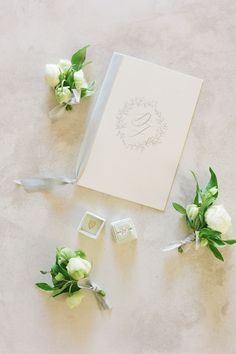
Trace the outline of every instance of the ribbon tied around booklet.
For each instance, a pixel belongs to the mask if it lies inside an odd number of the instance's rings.
[[[170,191],[187,135],[202,84],[202,80],[198,78],[171,70],[149,62],[115,52],[111,60],[85,133],[80,149],[75,174],[72,178],[50,176],[42,177],[15,179],[16,184],[23,186],[26,192],[47,191],[58,185],[78,184],[80,186],[160,210],[165,209]],[[71,100],[72,95],[79,92],[87,94],[91,93],[81,72],[85,63],[86,46],[72,56],[70,63],[59,63],[64,69],[56,81],[49,80],[58,98],[64,97],[62,103],[64,109],[70,109],[71,105],[61,93],[61,86],[68,91]]]

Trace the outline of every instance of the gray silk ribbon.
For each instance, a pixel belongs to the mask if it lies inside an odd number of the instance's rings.
[[[21,179],[14,180],[16,184],[21,186],[28,192],[35,192],[50,191],[53,187],[57,185],[76,184],[84,170],[91,150],[93,140],[94,140],[102,114],[105,108],[107,100],[110,94],[111,89],[115,79],[117,71],[120,65],[123,56],[118,53],[114,53],[101,88],[97,101],[94,108],[93,113],[89,121],[83,141],[81,145],[77,162],[76,166],[75,177],[71,179],[65,178],[47,178],[41,177]],[[51,119],[55,120],[59,119],[66,109],[66,105],[57,105],[51,112]],[[68,104],[78,104],[79,102],[80,93],[74,89],[72,101]]]
[[[22,186],[25,190],[27,192],[43,192],[52,190],[54,186],[59,185],[74,184],[76,183],[76,179],[61,178],[40,178],[36,177],[34,178],[30,178],[15,180],[14,182],[18,185]]]
[[[173,241],[163,249],[161,250],[165,252],[173,250],[186,245],[191,243],[195,241],[196,241],[196,249],[198,246],[198,236],[194,235],[196,234],[192,234],[179,241]]]
[[[102,290],[96,283],[92,282],[89,278],[84,278],[86,279],[79,280],[77,284],[79,288],[84,289],[90,291],[94,294],[95,298],[100,309],[101,310],[111,310],[111,307],[105,295],[102,295]]]

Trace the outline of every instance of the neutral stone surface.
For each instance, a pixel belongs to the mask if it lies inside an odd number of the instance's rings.
[[[235,136],[236,132],[236,4],[234,0],[172,0],[78,1],[2,0],[0,4],[1,82],[0,88],[1,114],[0,146],[1,230],[0,256],[1,272],[0,301],[0,354],[101,354],[205,354],[236,353],[235,321],[236,305],[236,247],[223,251],[227,261],[223,264],[204,251],[182,255],[161,253],[161,249],[169,241],[180,237],[186,231],[171,205],[172,199],[186,204],[193,193],[194,185],[188,170],[197,170],[203,184],[208,177],[207,169],[209,165],[216,169],[220,182],[220,197],[236,222],[235,202],[236,194]],[[12,183],[13,179],[26,176],[53,175],[73,176],[76,158],[85,128],[86,121],[96,97],[83,102],[75,111],[53,126],[47,118],[48,109],[55,103],[43,79],[44,65],[70,55],[79,47],[88,43],[92,45],[88,55],[95,63],[87,68],[87,75],[101,83],[113,50],[136,56],[204,79],[204,85],[165,213],[76,187],[63,187],[51,194],[27,194]],[[52,262],[55,248],[61,245],[84,248],[96,266],[92,277],[106,289],[113,304],[112,314],[100,313],[93,298],[88,296],[79,308],[73,311],[69,310],[63,300],[53,301],[34,287],[34,283],[43,280],[38,269],[48,268]],[[76,228],[83,214],[87,209],[108,219],[105,231],[97,241],[77,237]],[[111,241],[109,222],[129,216],[134,220],[138,233],[138,244],[118,245]]]

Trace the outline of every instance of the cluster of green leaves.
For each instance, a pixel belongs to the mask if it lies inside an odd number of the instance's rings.
[[[218,248],[224,247],[227,245],[231,245],[236,243],[236,240],[223,240],[220,232],[213,230],[207,227],[200,229],[198,236],[200,240],[200,241],[203,245],[208,247],[215,257],[222,261],[224,261],[224,259],[221,253]]]
[[[59,79],[60,81],[56,88],[59,87],[63,88],[64,87],[68,87],[71,91],[75,88],[74,73],[82,69],[87,65],[93,62],[91,61],[86,61],[87,48],[90,46],[88,45],[80,49],[72,55],[71,60],[71,66],[67,71],[63,72],[60,73]],[[82,88],[81,91],[81,98],[91,96],[94,92],[94,87],[95,83],[94,81],[89,84],[87,88]],[[66,109],[70,110],[72,109],[71,105],[67,105]]]
[[[69,260],[65,258],[66,259],[59,259],[58,255],[60,250],[57,250],[56,255],[56,260],[54,265],[52,266],[50,271],[40,271],[43,275],[50,274],[51,276],[53,285],[49,285],[48,283],[36,283],[35,285],[42,290],[49,292],[51,292],[53,298],[54,297],[58,296],[64,293],[69,293],[69,296],[80,289],[77,284],[77,281],[71,278],[67,271],[66,267],[68,263]],[[86,256],[84,252],[80,250],[77,250],[73,252],[75,252],[75,256],[78,256],[86,259]]]
[[[180,213],[184,216],[187,224],[193,231],[198,238],[202,245],[207,246],[214,256],[223,262],[224,259],[218,248],[228,245],[236,244],[236,240],[222,240],[222,234],[219,232],[208,227],[205,220],[205,214],[208,208],[214,203],[218,196],[218,183],[216,175],[212,168],[209,168],[210,174],[210,178],[204,190],[200,188],[198,180],[196,174],[192,171],[193,176],[196,183],[196,189],[194,198],[193,202],[198,208],[198,214],[193,221],[187,214],[186,208],[181,205],[177,203],[173,203],[173,207]],[[184,250],[180,247],[178,252],[182,253]],[[211,193],[212,189],[216,189],[214,193]]]
[[[214,203],[218,196],[218,184],[216,175],[213,170],[209,167],[210,175],[210,179],[205,189],[206,190],[202,190],[199,185],[196,175],[193,171],[191,171],[195,180],[196,184],[196,190],[193,202],[199,209],[197,217],[193,220],[189,218],[187,214],[186,209],[181,205],[177,203],[173,203],[173,206],[177,211],[185,216],[187,225],[192,229],[195,231],[199,230],[202,228],[207,226],[205,220],[204,216],[207,209]],[[210,191],[213,187],[217,188],[217,192],[213,195]]]

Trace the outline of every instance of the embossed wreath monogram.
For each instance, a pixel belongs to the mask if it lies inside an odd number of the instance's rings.
[[[127,148],[143,151],[144,149],[153,145],[161,143],[162,139],[165,134],[167,129],[167,125],[161,113],[158,109],[158,104],[154,101],[148,101],[141,97],[135,97],[126,102],[122,108],[119,111],[116,118],[116,126],[117,134],[123,143]]]

